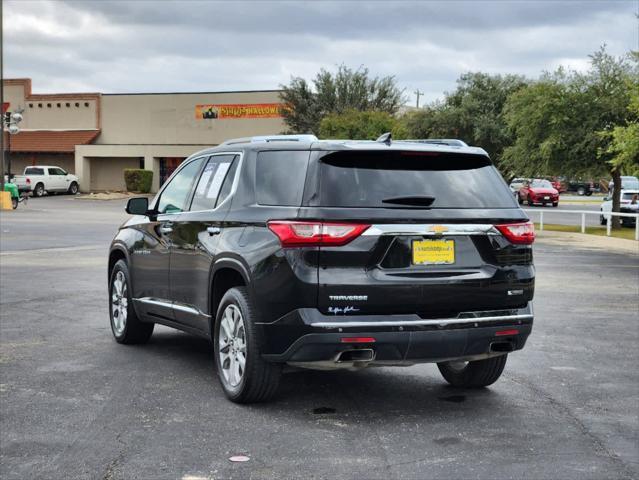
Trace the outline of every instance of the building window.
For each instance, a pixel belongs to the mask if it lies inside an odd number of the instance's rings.
[[[160,159],[160,185],[162,185],[179,165],[180,165],[185,158],[168,157]]]
[[[70,103],[67,103],[65,104],[67,108],[71,106]]]
[[[79,102],[76,102],[75,105],[75,107],[79,107],[80,106]]]
[[[89,102],[85,102],[84,105],[85,107],[89,107]]]
[[[61,103],[57,103],[57,108],[61,108]]]

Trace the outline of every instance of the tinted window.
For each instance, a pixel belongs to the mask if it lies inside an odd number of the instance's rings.
[[[25,169],[25,175],[44,175],[44,169],[42,168],[29,168]]]
[[[237,169],[238,169],[239,161],[238,157],[235,157],[230,169],[226,176],[216,204],[216,206],[220,205],[230,194],[235,177]]]
[[[183,211],[188,197],[189,197],[192,187],[203,163],[206,158],[200,158],[189,163],[182,168],[171,180],[162,193],[157,207],[158,213],[177,213]]]
[[[62,176],[66,175],[66,172],[59,168],[49,168],[48,171],[49,171],[49,175],[57,175]]]
[[[270,151],[259,153],[257,158],[256,179],[256,189],[257,203],[264,205],[300,206],[304,187],[309,156],[309,151]]]
[[[231,167],[235,155],[219,155],[211,157],[204,168],[197,185],[190,209],[194,211],[211,209],[215,208],[219,193]]]
[[[320,200],[322,206],[410,208],[412,200],[417,207],[421,200],[422,208],[515,208],[516,204],[511,192],[486,156],[475,155],[409,152],[337,152],[324,156],[321,161]]]

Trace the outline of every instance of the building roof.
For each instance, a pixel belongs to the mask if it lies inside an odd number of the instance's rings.
[[[34,130],[32,131],[22,131],[14,135],[9,135],[6,131],[4,140],[7,147],[12,152],[37,152],[60,153],[73,153],[75,150],[75,145],[83,145],[92,143],[99,134],[101,130]]]

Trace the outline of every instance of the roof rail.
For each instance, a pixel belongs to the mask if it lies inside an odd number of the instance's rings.
[[[401,140],[405,142],[434,144],[445,145],[455,147],[469,147],[464,141],[457,139],[411,139],[409,140]]]
[[[304,134],[302,135],[270,135],[247,137],[232,139],[223,142],[222,145],[231,145],[244,143],[277,142],[314,142],[319,140],[315,135]]]

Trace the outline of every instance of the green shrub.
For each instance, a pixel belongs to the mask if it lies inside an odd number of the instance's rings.
[[[149,170],[139,169],[124,169],[124,178],[127,191],[132,192],[149,193],[151,189],[153,176],[153,172]]]

